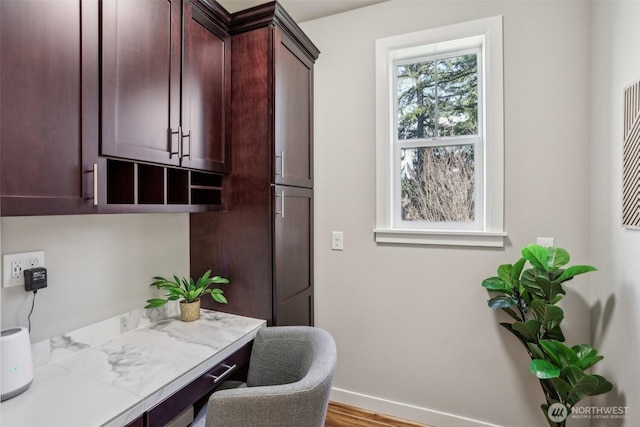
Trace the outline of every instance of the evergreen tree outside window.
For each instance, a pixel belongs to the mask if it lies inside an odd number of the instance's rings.
[[[420,221],[438,223],[474,223],[478,215],[476,211],[476,165],[475,146],[479,143],[478,104],[479,51],[440,58],[429,58],[395,65],[395,82],[397,125],[397,148],[400,152],[400,196],[401,220],[406,221]],[[455,138],[464,136],[473,138]]]
[[[376,47],[377,140],[377,214],[376,241],[386,243],[451,244],[481,246],[503,246],[503,211],[502,17],[494,17],[462,24],[377,40]]]

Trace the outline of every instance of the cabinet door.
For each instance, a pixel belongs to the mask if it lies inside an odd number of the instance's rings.
[[[184,135],[182,165],[190,168],[220,172],[228,172],[230,163],[229,159],[230,145],[228,127],[230,108],[230,37],[223,31],[207,16],[188,2],[184,3],[183,77],[182,90],[182,130]]]
[[[279,30],[274,30],[275,85],[274,91],[275,101],[275,158],[274,167],[275,183],[280,184],[312,188],[313,184],[313,161],[312,157],[313,115],[312,107],[313,101],[313,62],[296,44]]]
[[[308,189],[279,186],[274,186],[275,226],[274,245],[275,249],[274,290],[274,324],[279,326],[290,325],[313,325],[313,255],[312,251],[313,243],[313,207],[312,190]]]
[[[0,139],[2,215],[33,215],[84,213],[92,211],[93,165],[97,158],[98,64],[98,10],[97,1],[64,0],[53,2],[25,0],[21,1],[0,1],[0,49],[2,56],[0,63],[0,122]]]
[[[102,12],[102,132],[101,155],[173,165],[179,165],[180,76],[181,26],[181,4],[179,0],[110,0],[101,2]]]

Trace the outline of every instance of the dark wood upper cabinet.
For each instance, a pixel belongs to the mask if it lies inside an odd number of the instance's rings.
[[[102,15],[102,40],[101,125],[101,155],[173,165],[179,165],[180,93],[181,30],[181,2],[176,0],[133,1],[129,0],[101,1]]]
[[[229,171],[230,140],[227,128],[230,122],[230,83],[231,63],[230,36],[222,30],[208,16],[188,2],[184,2],[184,24],[182,106],[182,131],[186,139],[182,161],[182,165],[189,168],[225,172]]]
[[[0,4],[0,123],[0,186],[2,215],[23,215],[88,213],[95,210],[92,200],[94,187],[93,165],[97,160],[98,120],[98,11],[97,0],[65,0],[50,2],[27,0],[2,0]]]
[[[270,232],[263,246],[254,243],[250,232],[245,243],[269,255],[268,275],[274,267],[271,252],[274,242],[273,185],[311,189],[313,184],[312,109],[313,64],[319,52],[276,1],[231,15],[213,1],[207,0],[0,0],[0,182],[1,212],[2,216],[136,212],[194,212],[231,210],[238,226],[248,233],[253,228],[252,217]],[[236,161],[231,157],[231,145],[239,151]],[[268,300],[269,313],[278,304]]]
[[[313,62],[292,39],[286,36],[280,31],[274,31],[275,112],[275,143],[274,182],[279,184],[306,187],[313,187],[312,127],[313,119],[312,103]]]
[[[230,84],[229,37],[211,17],[188,1],[172,0],[114,0],[102,2],[102,126],[101,155],[216,172],[228,172],[229,146],[226,128],[229,114],[227,93]]]

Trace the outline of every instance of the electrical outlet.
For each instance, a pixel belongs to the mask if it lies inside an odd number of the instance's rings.
[[[14,279],[19,280],[22,275],[23,278],[23,265],[22,261],[12,261],[11,264],[11,279]]]
[[[36,251],[34,252],[29,252],[3,255],[2,263],[3,277],[3,287],[24,286],[24,270],[39,267],[45,267],[44,251]]]
[[[538,237],[537,240],[537,244],[545,248],[552,247],[554,246],[554,238],[546,237]]]

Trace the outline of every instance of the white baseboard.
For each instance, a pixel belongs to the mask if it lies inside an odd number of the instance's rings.
[[[427,424],[436,427],[444,426],[449,427],[476,427],[480,426],[497,427],[502,427],[498,425],[431,409],[389,400],[333,387],[330,399],[333,401],[356,407],[369,410],[407,420]]]

